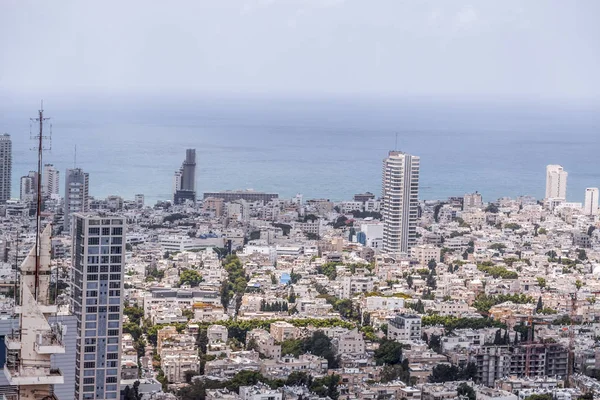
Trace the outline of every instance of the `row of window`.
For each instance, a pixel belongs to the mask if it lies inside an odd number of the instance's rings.
[[[112,228],[106,227],[99,228],[101,227],[90,227],[88,232],[89,236],[98,236],[102,233],[102,236],[122,236],[123,234],[123,228],[121,227],[116,227]]]
[[[105,273],[110,271],[111,272],[121,272],[122,266],[120,265],[110,265],[112,266],[104,265],[89,265],[87,268],[87,273],[99,273],[97,272]]]
[[[123,238],[120,236],[115,236],[113,237],[107,236],[103,237],[92,237],[88,238],[88,245],[92,246],[101,244],[104,245],[121,245],[122,243]]]
[[[122,254],[122,246],[110,246],[106,245],[108,246],[89,246],[88,249],[88,254],[94,255],[97,254]]]
[[[98,277],[102,281],[108,280],[108,275],[106,274],[101,274],[100,276],[96,274],[90,274],[86,277],[88,281],[98,281]],[[121,274],[110,274],[110,279],[116,281],[118,281],[122,279]]]

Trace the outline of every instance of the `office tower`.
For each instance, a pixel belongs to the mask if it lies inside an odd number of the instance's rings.
[[[63,225],[65,233],[70,233],[71,221],[71,214],[78,212],[87,212],[89,209],[88,199],[89,201],[89,174],[78,168],[67,169],[65,180],[64,216],[64,221]]]
[[[599,200],[598,196],[599,196],[599,188],[586,188],[585,197],[584,210],[584,214],[589,215],[598,215]]]
[[[20,200],[23,201],[32,202],[36,199],[37,185],[37,174],[35,171],[31,171],[25,176],[21,177],[20,182]]]
[[[195,202],[196,200],[195,180],[196,164],[196,154],[195,149],[186,149],[186,157],[179,171],[176,171],[175,175],[174,194],[174,204],[182,204],[189,200]]]
[[[50,197],[53,195],[59,195],[59,171],[51,164],[45,164],[43,173],[42,182],[42,191],[43,197]]]
[[[567,181],[568,173],[564,170],[562,166],[558,165],[548,165],[546,168],[546,193],[545,198],[548,199],[553,198],[557,198],[566,200],[566,193]]]
[[[12,142],[9,134],[0,135],[0,203],[3,203],[10,199],[11,193],[12,165]]]
[[[123,308],[122,302],[125,244],[125,218],[104,214],[96,215],[73,213],[72,266],[73,270],[71,279],[72,301],[72,310],[78,321],[78,340],[76,347],[75,399],[118,399],[120,394],[120,363]]]
[[[34,246],[22,263],[20,269],[20,319],[18,327],[12,334],[5,336],[6,362],[4,369],[4,373],[10,385],[18,386],[18,399],[26,400],[55,399],[53,385],[64,384],[64,376],[61,370],[52,365],[51,355],[65,353],[65,347],[63,343],[64,326],[59,323],[49,323],[49,317],[57,313],[57,305],[50,303],[49,291],[51,280],[51,225],[47,225],[39,237],[39,250]]]
[[[418,193],[420,158],[398,151],[390,151],[388,156],[383,162],[383,171],[382,192],[384,228],[383,233],[383,245],[384,251],[392,253],[406,253],[415,242],[416,238],[416,226],[418,214]]]

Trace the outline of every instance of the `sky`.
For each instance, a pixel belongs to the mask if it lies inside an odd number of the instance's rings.
[[[564,99],[598,99],[600,91],[600,0],[527,0],[467,1],[455,0],[209,0],[149,1],[41,1],[5,0],[0,2],[0,97],[25,96],[44,98],[78,94],[162,96],[217,94],[428,96],[483,96]]]

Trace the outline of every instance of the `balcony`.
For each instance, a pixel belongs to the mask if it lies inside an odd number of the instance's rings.
[[[54,369],[46,367],[29,367],[18,369],[20,368],[10,368],[6,364],[4,368],[4,373],[10,385],[43,385],[64,384],[64,377],[59,369]]]
[[[11,335],[7,335],[5,336],[5,340],[6,348],[9,350],[20,350],[21,348],[21,342],[20,338],[18,334],[13,334]]]
[[[59,340],[58,335],[52,332],[42,334],[38,334],[36,341],[34,345],[34,350],[39,354],[65,354],[65,349],[64,344]]]
[[[58,306],[56,305],[45,305],[39,304],[38,307],[40,311],[44,314],[56,314],[58,310]],[[21,314],[22,312],[22,307],[20,306],[15,306],[15,314]]]

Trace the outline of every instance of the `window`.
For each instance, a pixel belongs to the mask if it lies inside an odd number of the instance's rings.
[[[87,369],[95,368],[95,362],[84,362],[84,368]]]
[[[97,313],[97,307],[86,307],[86,312],[89,313]]]
[[[94,314],[87,314],[86,317],[86,321],[96,321],[96,315]]]
[[[91,237],[89,238],[88,239],[88,245],[99,245],[100,243],[100,238],[98,237]]]
[[[116,245],[121,245],[122,243],[122,237],[112,237],[111,240],[111,244]]]
[[[112,265],[110,268],[110,272],[121,272],[121,266],[119,265]]]
[[[107,377],[106,379],[106,383],[116,383],[118,378],[110,376],[112,377]]]
[[[94,378],[84,378],[83,381],[84,384],[94,384]]]
[[[110,277],[111,280],[116,281],[120,280],[121,279],[121,275],[119,274],[111,274]]]
[[[114,264],[120,264],[121,262],[121,256],[116,256],[112,255],[114,256],[110,256],[110,262]]]
[[[96,322],[86,322],[85,327],[87,329],[96,329],[97,325]]]
[[[118,289],[120,289],[120,282],[116,282],[112,281],[114,282],[109,282],[109,288]],[[111,276],[112,278],[112,275]]]
[[[120,310],[120,306],[109,306],[109,312],[119,312]]]
[[[108,319],[111,320],[120,320],[120,318],[119,314],[109,314],[109,315]]]
[[[108,353],[106,358],[110,360],[114,360],[118,359],[118,353]]]
[[[89,228],[89,236],[98,236],[100,233],[100,228],[96,227],[92,228]]]
[[[97,289],[98,287],[98,283],[96,282],[88,282],[86,286],[88,290],[89,289]]]
[[[84,350],[86,353],[91,353],[95,352],[95,346],[86,346],[85,345]]]
[[[116,228],[112,228],[112,235],[115,236],[121,236],[123,233],[123,228],[121,227],[114,227]]]
[[[88,254],[92,254],[97,255],[95,254],[100,254],[100,248],[97,246],[91,246],[89,247],[88,248]]]
[[[109,236],[110,234],[110,228],[106,227],[103,227],[102,230],[102,235],[105,236]]]
[[[87,280],[90,281],[97,281],[98,279],[98,275],[96,274],[90,274],[87,276]]]
[[[108,332],[108,336],[120,336],[119,331],[118,329],[109,329]]]
[[[108,324],[108,328],[118,328],[119,326],[119,322],[117,321],[112,321],[114,322],[109,322]]]

